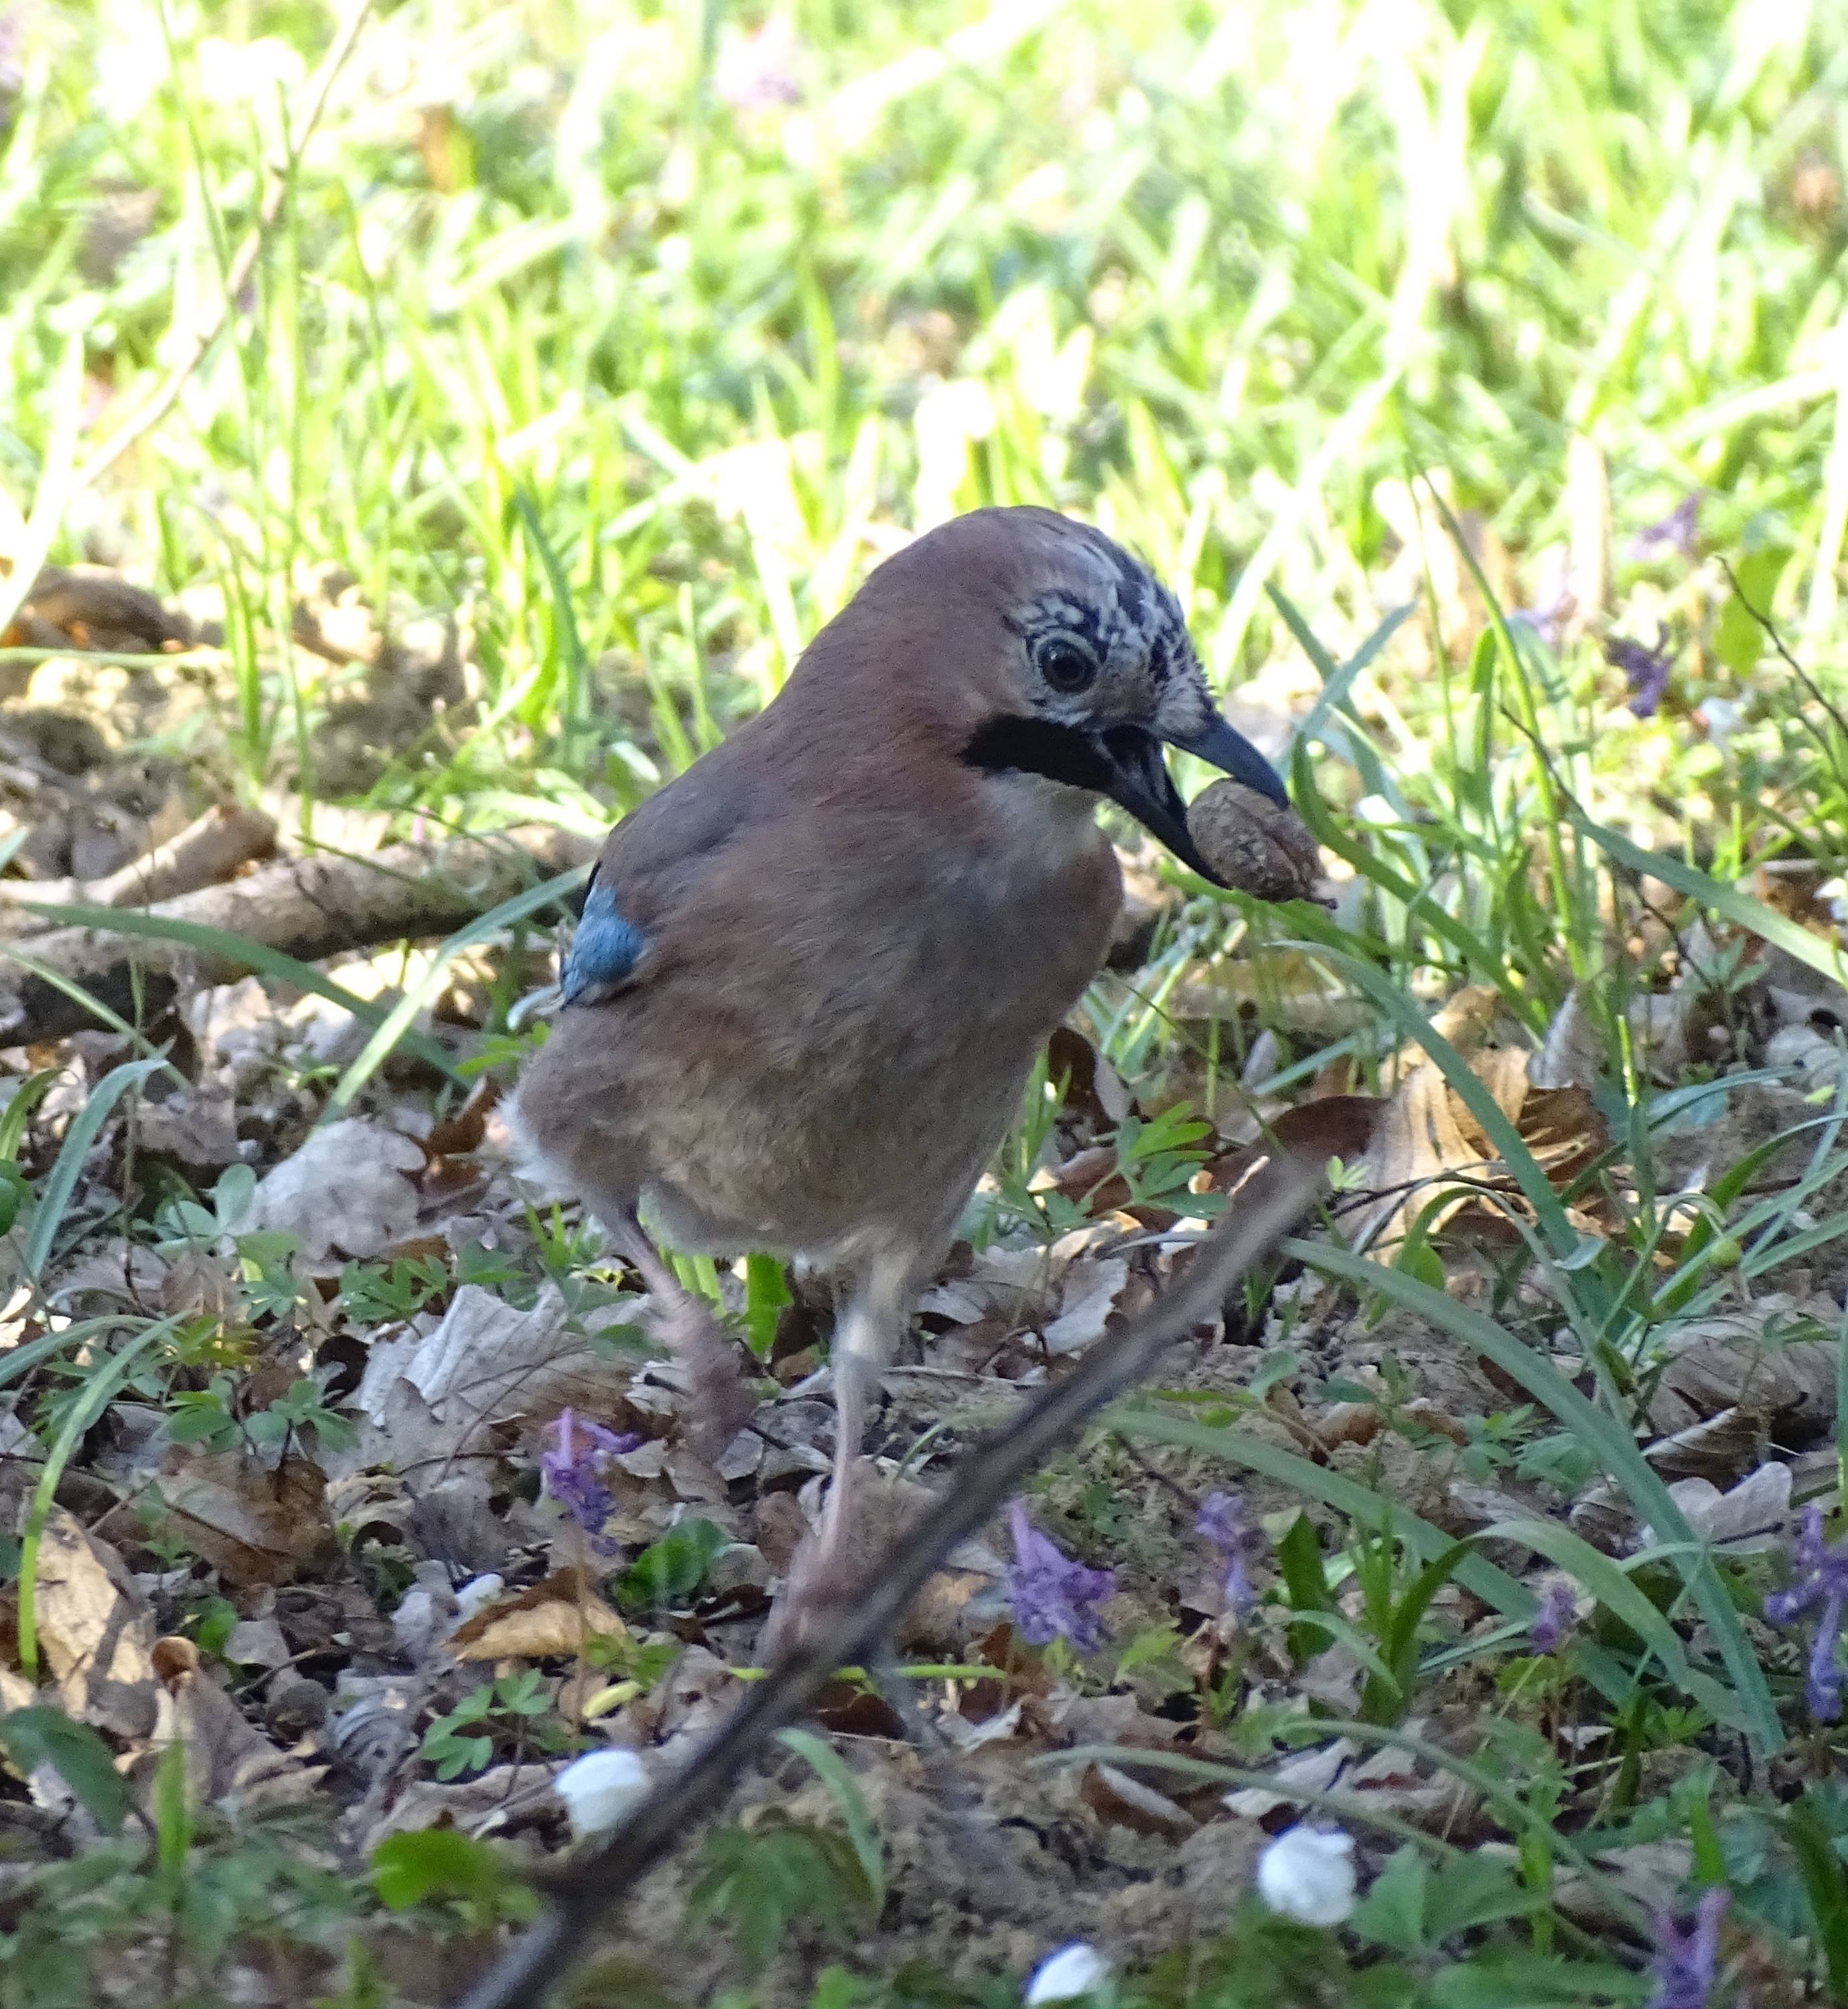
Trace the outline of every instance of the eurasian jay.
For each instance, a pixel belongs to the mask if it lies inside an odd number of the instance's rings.
[[[1173,593],[1105,535],[1050,510],[988,508],[942,524],[885,562],[813,642],[771,704],[620,822],[599,857],[562,975],[562,1011],[520,1082],[513,1124],[532,1158],[583,1198],[651,1293],[665,1339],[687,1368],[707,1437],[722,1442],[741,1422],[734,1349],[676,1281],[640,1217],[678,1250],[803,1256],[836,1277],[835,1471],[814,1568],[839,1552],[867,1405],[980,1175],[1015,1119],[1034,1059],[1102,962],[1121,897],[1116,855],[1094,813],[1106,797],[1208,879],[1164,759],[1164,744],[1188,750],[1282,806],[1287,800],[1275,771],[1215,710]]]

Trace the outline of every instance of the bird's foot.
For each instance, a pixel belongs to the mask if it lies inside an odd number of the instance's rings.
[[[820,1520],[800,1543],[790,1561],[784,1582],[760,1641],[760,1653],[766,1665],[804,1642],[825,1619],[834,1616],[844,1604],[856,1601],[861,1582],[875,1558],[874,1551],[884,1534],[885,1515],[862,1512],[862,1507],[878,1497],[864,1461],[856,1459],[838,1471]]]
[[[744,1384],[735,1343],[728,1338],[707,1306],[689,1295],[663,1309],[656,1329],[678,1366],[687,1398],[684,1431],[694,1451],[709,1460],[715,1459],[750,1419],[756,1405]]]

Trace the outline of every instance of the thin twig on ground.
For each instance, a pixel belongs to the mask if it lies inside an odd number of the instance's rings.
[[[0,896],[19,906],[74,904],[102,907],[146,906],[208,888],[225,880],[242,866],[274,856],[278,834],[276,823],[262,811],[232,804],[216,805],[172,838],[101,878],[0,881]]]
[[[144,1020],[166,1006],[179,988],[232,983],[262,967],[262,951],[275,951],[302,964],[385,943],[446,935],[544,878],[587,866],[598,847],[593,842],[549,825],[527,825],[432,845],[395,845],[358,860],[321,856],[284,859],[228,882],[166,900],[116,923],[81,908],[44,908],[51,920],[84,919],[31,937],[12,958],[20,968],[0,976],[0,1043],[22,1043],[63,1036],[97,1022],[70,986],[121,1015],[140,1010]]]

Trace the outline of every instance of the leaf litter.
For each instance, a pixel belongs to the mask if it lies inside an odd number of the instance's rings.
[[[570,1842],[554,1780],[583,1750],[630,1750],[669,1771],[737,1702],[833,1448],[832,1408],[801,1386],[826,1330],[808,1279],[793,1286],[754,1366],[761,1399],[746,1430],[710,1462],[693,1451],[679,1391],[647,1339],[649,1306],[552,1197],[521,1186],[485,1087],[464,1092],[425,1065],[376,1073],[346,1113],[331,1112],[328,1077],[356,1058],[365,1036],[346,1010],[282,979],[257,976],[184,994],[147,1031],[169,1044],[182,1079],[151,1077],[91,1138],[37,1277],[17,1266],[6,1352],[101,1320],[67,1357],[93,1366],[115,1335],[171,1320],[157,1367],[67,1445],[51,1511],[32,1504],[69,1381],[43,1363],[16,1383],[7,1496],[20,1535],[34,1528],[35,1678],[19,1650],[21,1589],[3,1600],[9,1645],[0,1681],[14,1711],[52,1709],[98,1738],[96,1752],[148,1816],[161,1791],[162,1753],[183,1753],[183,1792],[235,1830],[307,1810],[320,1835],[300,1860],[361,1869],[388,1837],[491,1837],[533,1865]],[[1380,1672],[1367,1643],[1398,1513],[1460,1540],[1547,1596],[1554,1567],[1506,1530],[1550,1520],[1619,1559],[1660,1540],[1492,1363],[1403,1309],[1357,1304],[1287,1264],[1262,1301],[1197,1332],[1143,1401],[1255,1449],[1241,1483],[1257,1557],[1250,1603],[1230,1599],[1194,1524],[1226,1469],[1204,1451],[1137,1445],[1110,1426],[1057,1462],[1033,1510],[1059,1551],[1112,1572],[1099,1653],[1030,1642],[1014,1607],[1006,1527],[969,1546],[918,1596],[896,1643],[909,1660],[949,1667],[915,1678],[957,1791],[949,1798],[877,1678],[850,1674],[818,1715],[844,1755],[874,1831],[885,1890],[880,1958],[1023,1971],[1062,1933],[1149,1958],[1216,1928],[1269,1837],[1310,1807],[1359,1836],[1363,1869],[1376,1873],[1394,1834],[1492,1848],[1506,1825],[1467,1768],[1479,1755],[1484,1653],[1504,1623],[1474,1589],[1438,1586],[1414,1636],[1456,1671],[1426,1677],[1417,1694]],[[1190,1244],[1274,1145],[1343,1167],[1331,1229],[1383,1261],[1438,1276],[1453,1299],[1495,1307],[1575,1383],[1594,1372],[1560,1316],[1558,1281],[1509,1284],[1510,1261],[1540,1227],[1533,1189],[1417,1041],[1378,1054],[1371,1085],[1351,1065],[1330,1066],[1287,1096],[1236,1096],[1215,1118],[1178,1127],[1172,1076],[1123,1079],[1075,1026],[1055,1040],[1048,1072],[1065,1086],[1056,1121],[1024,1175],[985,1182],[895,1370],[867,1449],[881,1476],[862,1532],[870,1559],[1013,1393],[1098,1345],[1186,1263]],[[1718,1066],[1705,1105],[1677,1108],[1658,1163],[1631,1165],[1595,1085],[1607,1072],[1609,1028],[1575,990],[1536,1038],[1481,987],[1463,987],[1431,1013],[1555,1197],[1582,1259],[1613,1249],[1655,1208],[1644,1269],[1665,1289],[1697,1245],[1701,1197],[1753,1152],[1765,1180],[1797,1192],[1787,1224],[1828,1218],[1842,1175],[1832,1164],[1805,1185],[1804,1129],[1832,1090],[1848,994],[1737,930],[1700,921],[1660,944],[1665,987],[1630,1003],[1623,1024],[1665,1095],[1694,1068]],[[1847,1268],[1825,1240],[1764,1288],[1736,1270],[1626,1365],[1637,1439],[1698,1539],[1730,1557],[1786,1548],[1836,1423],[1836,1330]],[[17,1094],[37,1070],[59,1072],[16,1137],[25,1175],[42,1182],[90,1090],[134,1048],[115,1034],[14,1050]],[[728,1832],[839,1856],[842,1799],[784,1763],[740,1787]],[[1287,948],[1262,1037],[1314,1042],[1367,1021],[1342,984]],[[16,1797],[55,1822],[54,1856],[97,1838],[79,1759],[14,1749]],[[548,1433],[575,1414],[623,1445],[601,1467],[594,1525],[562,1512],[541,1479]],[[633,1912],[633,1954],[682,1955],[684,1871],[657,1871]],[[307,647],[375,666],[385,653],[349,584],[301,632]],[[765,1943],[794,2000],[830,1936],[815,1919],[783,1919]],[[1314,869],[1296,836],[1256,832],[1251,854],[1272,894],[1307,891]],[[353,995],[388,1004],[416,980],[396,952],[332,959]],[[1619,1891],[1671,1895],[1686,1866],[1627,1847],[1599,1859]],[[1228,990],[1183,998],[1179,1022],[1250,1023],[1254,999]],[[751,1956],[715,1941],[682,1979],[690,1999]],[[364,1928],[383,1968],[406,1973],[403,1924]],[[448,1025],[426,1009],[413,1025],[471,1051],[464,996]],[[724,1314],[742,1324],[746,1279],[715,1270],[708,1280]],[[1335,1504],[1344,1484],[1386,1507],[1372,1532]],[[1314,1734],[1318,1722],[1392,1724],[1399,1743]],[[530,978],[531,945],[514,934],[487,962]],[[1594,1750],[1549,1702],[1549,1749]],[[345,1957],[333,1939],[302,1956],[324,1979]],[[433,2000],[442,1934],[406,1999]],[[1570,1886],[1581,1915],[1608,1901],[1596,1880]],[[1306,1497],[1275,1459],[1323,1476]],[[1176,910],[1156,882],[1153,929]]]

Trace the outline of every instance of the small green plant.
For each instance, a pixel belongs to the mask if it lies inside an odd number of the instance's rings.
[[[349,1317],[366,1326],[407,1318],[443,1297],[451,1281],[445,1265],[434,1255],[397,1259],[389,1264],[349,1263],[341,1271],[339,1295],[339,1308]]]
[[[1361,1594],[1364,1635],[1376,1644],[1377,1653],[1364,1656],[1367,1671],[1361,1690],[1358,1719],[1368,1724],[1399,1724],[1410,1711],[1415,1698],[1423,1630],[1432,1601],[1478,1545],[1474,1537],[1462,1540],[1421,1567],[1415,1549],[1394,1534],[1389,1518],[1377,1531],[1361,1531],[1349,1550],[1354,1578]]]
[[[726,1536],[712,1523],[697,1516],[679,1522],[643,1551],[614,1581],[614,1593],[620,1607],[632,1613],[683,1605],[697,1590],[718,1550],[725,1545]]]
[[[746,1975],[757,1976],[771,1964],[791,1929],[802,1922],[839,1946],[875,1924],[881,1906],[851,1838],[840,1832],[793,1819],[771,1806],[750,1825],[729,1823],[713,1831],[703,1846],[697,1873],[689,1892],[686,1913],[690,1926],[724,1926],[733,1935]]]
[[[161,1975],[158,2003],[219,2003],[218,1978],[232,1949],[262,1942],[312,1971],[337,1964],[369,1908],[364,1885],[320,1861],[314,1821],[297,1810],[227,1825],[213,1812],[188,1812],[178,1770],[171,1766],[155,1784],[151,1819],[117,1828],[116,1838],[73,1858],[27,1870],[14,1887],[20,1907],[0,1940],[0,1998],[45,2009],[90,2009],[112,1997],[125,1966],[144,1963]]]
[[[585,1641],[583,1658],[587,1666],[608,1674],[613,1678],[585,1703],[583,1713],[588,1719],[599,1717],[654,1690],[679,1659],[682,1648],[671,1638],[644,1641],[626,1630],[620,1634],[594,1634]]]
[[[541,1673],[529,1667],[470,1690],[449,1713],[435,1719],[426,1727],[420,1753],[432,1766],[439,1780],[449,1781],[486,1767],[499,1747],[514,1756],[559,1752],[569,1745],[570,1733],[553,1713],[552,1697]]]
[[[505,1853],[491,1843],[470,1837],[452,1828],[434,1827],[388,1836],[374,1848],[371,1859],[371,1884],[379,1901],[394,1913],[427,1909],[445,1913],[465,1931],[489,1931],[502,1922],[523,1922],[534,1915],[539,1904],[535,1892],[512,1869]]]
[[[204,1390],[177,1391],[168,1397],[168,1435],[176,1443],[198,1444],[211,1452],[229,1449],[241,1443],[254,1451],[277,1450],[286,1458],[298,1439],[310,1450],[338,1451],[357,1441],[354,1426],[326,1403],[324,1387],[333,1369],[295,1380],[274,1402],[240,1414],[236,1407],[237,1377],[228,1373],[215,1374]]]
[[[255,1190],[255,1175],[249,1166],[239,1163],[228,1168],[213,1189],[210,1207],[186,1197],[166,1200],[156,1210],[154,1229],[155,1250],[172,1260],[199,1249],[210,1253],[232,1268],[238,1283],[245,1316],[252,1321],[284,1317],[299,1306],[303,1287],[293,1267],[298,1246],[295,1237],[283,1231],[243,1227]]]
[[[1429,1955],[1465,1932],[1531,1915],[1541,1900],[1522,1884],[1516,1866],[1493,1857],[1466,1854],[1435,1867],[1424,1850],[1408,1843],[1394,1852],[1374,1880],[1351,1921],[1352,1929],[1364,1940],[1406,1956]]]
[[[1125,1116],[1112,1137],[1116,1171],[1128,1188],[1128,1204],[1170,1208],[1179,1212],[1208,1217],[1224,1207],[1223,1195],[1191,1192],[1190,1183],[1206,1163],[1208,1153],[1198,1147],[1213,1134],[1211,1125],[1194,1116],[1186,1105],[1176,1104],[1146,1121],[1133,1114]]]

